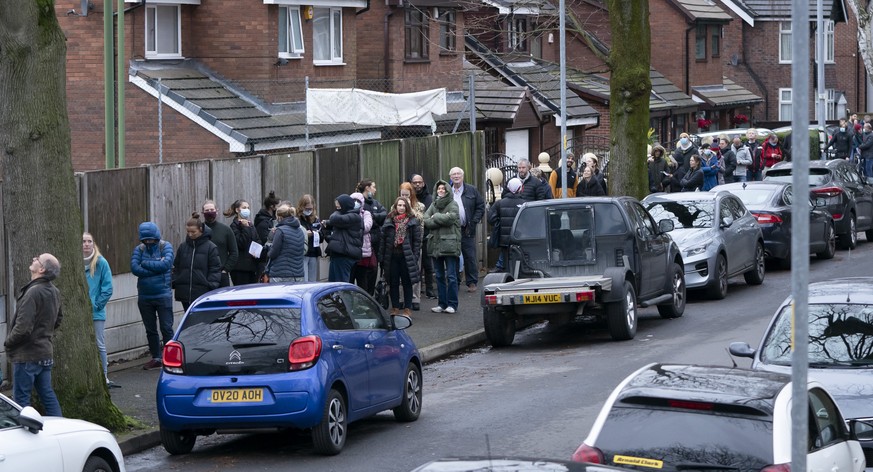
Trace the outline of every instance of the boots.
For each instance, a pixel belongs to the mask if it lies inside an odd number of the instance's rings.
[[[394,315],[398,315],[400,314],[400,310],[398,308],[392,307],[390,314],[393,316]]]
[[[402,313],[404,316],[411,317],[412,315],[411,311],[409,308],[405,308]]]

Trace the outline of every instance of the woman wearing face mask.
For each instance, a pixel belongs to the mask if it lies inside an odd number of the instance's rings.
[[[234,285],[241,285],[257,283],[258,264],[259,260],[250,254],[250,249],[252,242],[259,242],[258,235],[251,217],[251,208],[249,202],[242,200],[237,200],[222,215],[233,218],[230,227],[234,236],[239,256],[236,264],[231,273],[231,278]]]
[[[321,242],[324,241],[324,234],[321,222],[318,219],[314,199],[311,195],[305,194],[300,199],[297,206],[297,213],[301,226],[306,232],[308,249],[305,258],[305,281],[314,282],[318,280],[318,271],[319,259],[322,255]]]
[[[783,151],[778,141],[778,137],[774,134],[770,134],[769,138],[763,143],[761,153],[764,169],[764,174],[766,177],[766,172],[777,163],[783,161]]]
[[[104,376],[108,387],[112,388],[119,386],[108,379],[108,365],[104,334],[106,318],[106,305],[110,299],[113,292],[112,275],[109,263],[101,254],[90,233],[84,232],[83,237],[83,255],[85,267],[85,274],[89,289],[89,294],[92,305],[92,317],[96,338],[96,343],[104,372]]]
[[[213,200],[206,200],[202,206],[202,211],[205,223],[211,230],[212,236],[212,242],[218,247],[219,255],[222,264],[221,275],[221,287],[230,286],[230,272],[234,270],[239,256],[237,245],[233,232],[229,226],[217,220],[218,213],[216,205]]]
[[[684,132],[680,134],[680,138],[673,153],[673,158],[677,163],[677,167],[681,167],[686,166],[691,156],[697,153],[697,151],[694,147],[688,134]]]
[[[845,119],[840,119],[840,128],[831,138],[828,144],[827,149],[835,148],[835,153],[829,157],[839,159],[847,159],[850,154],[852,142],[852,137],[847,128],[847,123]]]
[[[217,247],[211,240],[211,230],[202,221],[199,214],[195,212],[186,223],[186,241],[179,245],[174,262],[173,275],[173,287],[175,291],[175,299],[181,302],[186,311],[192,302],[202,295],[219,287],[221,280],[221,263]]]

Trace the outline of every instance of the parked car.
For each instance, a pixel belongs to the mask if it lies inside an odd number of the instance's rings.
[[[629,472],[630,469],[572,462],[563,460],[511,457],[484,457],[477,457],[445,458],[429,462],[416,468],[411,472],[605,472],[622,471]]]
[[[810,284],[808,291],[809,376],[823,385],[833,396],[846,418],[873,421],[873,278],[844,278]],[[781,305],[772,319],[756,351],[744,342],[731,343],[729,350],[733,356],[752,358],[751,369],[791,374],[792,307],[790,295]],[[873,429],[868,429],[866,440],[861,441],[869,466],[873,468]]]
[[[791,183],[768,181],[766,182],[742,182],[726,184],[715,187],[712,191],[727,191],[739,197],[758,222],[762,230],[766,257],[777,261],[782,268],[791,268],[792,212],[793,191]],[[809,223],[809,251],[821,259],[830,259],[834,257],[836,248],[836,233],[833,218],[829,212],[825,210],[826,200],[810,198]]]
[[[21,407],[6,396],[0,394],[0,469],[7,471],[72,471],[95,472],[100,471],[125,472],[123,456],[114,436],[104,427],[82,420],[58,417],[43,417],[32,407]]]
[[[839,127],[838,125],[828,125],[821,129],[817,124],[810,124],[808,127],[808,132],[807,136],[810,138],[810,160],[820,159],[822,155],[833,156],[834,151],[827,152],[825,149],[829,141],[833,134]],[[791,161],[792,134],[793,126],[784,126],[772,130],[773,133],[777,135],[782,146],[785,156],[785,160]],[[814,142],[818,142],[818,147],[814,148]]]
[[[749,128],[734,128],[722,130],[709,131],[692,135],[692,140],[696,146],[700,146],[703,140],[708,137],[717,140],[722,135],[726,135],[731,142],[734,137],[739,137],[744,141],[746,140],[746,136]],[[766,128],[755,128],[757,131],[757,136],[759,141],[765,139],[772,131]]]
[[[647,196],[642,203],[656,221],[666,219],[673,220],[674,228],[669,234],[682,252],[687,289],[705,288],[710,297],[717,299],[725,299],[728,289],[728,278],[742,274],[748,284],[758,285],[763,282],[765,273],[764,255],[765,251],[762,232],[753,215],[749,213],[739,198],[729,192],[683,192],[679,193],[658,193]]]
[[[730,367],[650,364],[631,374],[619,384],[608,398],[587,437],[572,456],[574,461],[599,463],[645,470],[679,471],[686,470],[728,470],[738,472],[778,472],[791,470],[791,376],[783,374]],[[858,441],[859,434],[867,437],[869,433],[858,431],[870,424],[853,420],[847,424],[832,397],[819,382],[810,379],[808,383],[809,425],[807,464],[809,471],[861,472],[865,466],[864,454]]]
[[[813,197],[825,199],[826,209],[832,214],[839,244],[843,249],[854,249],[857,243],[857,231],[865,231],[868,240],[873,241],[873,188],[857,171],[851,162],[841,159],[837,160],[809,160],[809,184]],[[775,165],[766,174],[764,181],[792,182],[792,162],[783,162]]]
[[[259,284],[221,289],[208,293],[191,304],[172,340],[164,347],[163,368],[157,384],[157,406],[162,444],[171,455],[191,452],[197,436],[243,430],[287,428],[311,429],[315,450],[328,456],[340,453],[345,443],[348,423],[391,409],[397,421],[416,421],[422,406],[422,361],[413,341],[403,330],[412,324],[408,316],[388,316],[378,303],[359,288],[347,283],[309,283],[305,284]]]

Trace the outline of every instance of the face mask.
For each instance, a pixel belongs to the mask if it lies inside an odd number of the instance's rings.
[[[778,142],[777,141],[776,139],[770,139],[769,142],[774,145]]]
[[[374,194],[374,192],[370,191],[371,192],[367,192],[367,197],[369,198],[373,198]]]
[[[247,219],[250,217],[251,213],[250,209],[241,209],[240,211],[240,215],[243,219]]]
[[[217,212],[213,211],[206,211],[208,212],[204,212],[204,216],[207,221],[214,221],[217,215]]]
[[[361,203],[357,201],[355,201],[354,208],[352,208],[356,211],[360,210],[361,206]]]
[[[688,144],[688,138],[681,138],[680,140],[680,144],[683,145],[683,146]]]
[[[841,127],[840,130],[840,132],[845,132],[846,130],[846,128],[845,127]]]
[[[304,216],[311,216],[313,212],[312,210],[304,210],[303,213]]]

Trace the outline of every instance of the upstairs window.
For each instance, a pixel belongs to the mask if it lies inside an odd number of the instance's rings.
[[[509,51],[528,51],[527,35],[528,33],[527,17],[514,17],[510,19],[509,26]]]
[[[438,16],[439,34],[440,50],[446,52],[456,52],[456,12],[452,9],[438,9],[439,17]]]
[[[720,40],[722,32],[722,26],[715,26],[712,28],[711,41],[711,57],[716,58],[720,56]]]
[[[792,63],[791,41],[792,41],[791,35],[792,29],[790,21],[784,22],[780,22],[779,37],[779,63]]]
[[[313,8],[313,59],[315,65],[337,65],[342,64],[343,58],[342,31],[342,12],[341,8]]]
[[[792,121],[792,89],[788,88],[779,88],[779,121]]]
[[[829,63],[831,64],[835,62],[834,51],[834,22],[830,20],[825,20],[824,23],[825,27],[824,32],[825,56],[825,63]],[[811,45],[815,50],[815,59],[817,63],[819,59],[818,40],[818,35],[815,33],[813,44]]]
[[[413,7],[405,10],[405,59],[410,60],[425,60],[429,58],[428,47],[428,43],[429,26],[426,12],[422,10]]]
[[[145,28],[146,58],[160,59],[165,58],[181,58],[180,42],[181,32],[180,22],[181,9],[180,5],[147,5],[145,18],[146,24]]]
[[[707,56],[706,42],[706,38],[707,30],[706,25],[699,24],[696,28],[695,43],[695,59],[701,61],[706,60]]]
[[[300,9],[298,6],[279,7],[279,57],[286,58],[300,58],[304,52],[304,48],[302,34],[302,29]]]

